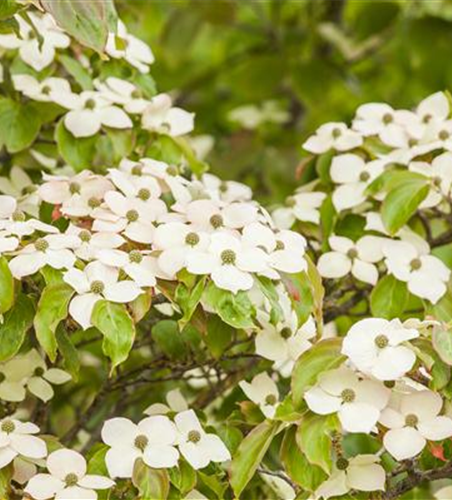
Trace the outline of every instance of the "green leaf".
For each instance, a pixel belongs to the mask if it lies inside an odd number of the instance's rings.
[[[234,328],[223,322],[219,316],[215,315],[209,315],[207,323],[207,334],[205,338],[205,341],[214,358],[219,359],[228,345],[230,344],[234,332]]]
[[[24,341],[27,333],[33,324],[34,310],[35,309],[33,301],[27,296],[21,294],[18,297],[14,307],[7,312],[4,317],[3,322],[0,326],[0,361],[4,361],[11,358],[18,352]]]
[[[74,381],[77,381],[78,379],[80,368],[80,361],[78,351],[60,323],[56,331],[56,337],[58,349],[63,358],[63,363],[66,369],[71,375]]]
[[[336,415],[323,416],[310,413],[302,418],[296,434],[297,444],[305,455],[308,461],[312,464],[321,467],[328,475],[331,471],[332,465],[332,444],[331,433],[339,429],[339,424]]]
[[[186,347],[182,338],[177,322],[172,320],[162,320],[152,327],[152,336],[164,353],[173,359],[181,359],[186,357]]]
[[[257,280],[261,290],[270,303],[271,307],[270,319],[271,323],[275,325],[279,323],[283,315],[283,311],[280,304],[280,298],[277,291],[274,283],[271,279],[261,276]]]
[[[112,23],[111,17],[115,11],[112,7],[112,0],[94,0],[90,1],[82,0],[72,0],[69,2],[66,0],[41,0],[42,7],[53,15],[58,25],[83,44],[99,52],[103,52],[106,44],[109,31],[109,27]]]
[[[55,361],[57,353],[57,343],[55,335],[56,330],[60,322],[67,317],[68,311],[68,306],[74,292],[73,288],[64,283],[63,284],[47,285],[42,292],[38,305],[36,316],[34,320],[34,325],[36,336],[40,344],[53,363]]]
[[[206,285],[206,279],[203,278],[191,289],[181,282],[177,287],[175,293],[175,301],[181,309],[183,313],[183,317],[178,321],[182,327],[189,322],[200,301]]]
[[[429,187],[426,179],[416,179],[402,184],[389,192],[382,203],[381,214],[384,224],[389,233],[393,235],[406,224],[411,217],[416,211],[421,202],[426,198],[429,192]]]
[[[312,492],[316,490],[320,484],[326,480],[328,476],[320,467],[309,463],[306,457],[299,448],[296,441],[296,435],[297,427],[292,425],[286,432],[282,444],[280,454],[282,462],[287,473],[292,480],[304,489]]]
[[[321,181],[326,184],[331,183],[330,173],[330,169],[333,157],[336,155],[335,151],[330,151],[321,155],[317,158],[315,167],[318,175]]]
[[[103,334],[104,338],[102,347],[104,354],[108,356],[111,360],[113,369],[127,359],[135,338],[135,326],[124,304],[112,303],[105,300],[100,300],[95,304],[91,317],[92,324]]]
[[[221,317],[223,321],[232,326],[239,329],[252,328],[254,324],[253,318],[255,314],[255,309],[247,293],[243,292],[239,292],[235,295],[231,292],[217,288],[211,281],[206,288],[203,297],[209,307]]]
[[[254,475],[257,468],[261,462],[278,430],[279,426],[278,422],[264,421],[250,432],[241,443],[231,463],[230,476],[230,483],[235,494],[238,498]]]
[[[15,13],[24,8],[24,6],[20,4],[15,0],[2,0],[0,3],[0,21],[2,21],[6,20],[11,17],[14,16]]]
[[[367,187],[365,192],[369,195],[374,195],[380,192],[387,192],[405,184],[405,183],[413,181],[422,181],[427,179],[421,174],[405,170],[393,169],[395,170],[386,170],[375,179]]]
[[[77,171],[79,171],[91,167],[95,152],[96,136],[84,138],[75,138],[65,127],[63,120],[61,118],[55,130],[55,140],[57,143],[59,153],[64,160]]]
[[[312,312],[314,307],[314,301],[313,292],[310,281],[306,272],[301,272],[296,274],[284,275],[284,281],[293,307],[297,314],[298,324],[300,326],[305,323],[309,316]]]
[[[132,480],[133,484],[138,489],[141,500],[149,500],[154,499],[165,500],[168,496],[170,485],[168,473],[165,469],[153,469],[145,465],[141,459],[137,459],[135,463],[133,471]]]
[[[32,103],[23,104],[7,98],[0,98],[0,144],[4,143],[9,153],[16,153],[26,148],[32,144],[36,138],[41,128],[41,121],[39,115],[34,107]]]
[[[406,283],[399,281],[392,275],[387,275],[380,280],[371,292],[370,299],[370,305],[373,316],[388,319],[392,319],[401,316],[405,309],[408,299],[408,292]]]
[[[0,284],[1,282],[0,291],[0,315],[4,313],[9,310],[12,306],[14,302],[14,280],[9,268],[8,263],[4,257],[0,257]]]
[[[84,90],[90,90],[94,89],[93,84],[91,77],[89,73],[81,64],[78,60],[73,57],[64,54],[60,54],[58,58],[66,70],[75,80],[80,86]]]
[[[183,497],[188,493],[195,488],[196,484],[197,476],[196,471],[184,460],[179,461],[177,469],[176,467],[169,469],[169,475],[172,483],[180,492]]]
[[[342,339],[336,338],[320,341],[298,358],[292,373],[292,380],[291,384],[294,404],[296,409],[302,407],[304,399],[304,393],[316,383],[318,375],[321,373],[338,367],[345,361],[346,357],[341,354]]]

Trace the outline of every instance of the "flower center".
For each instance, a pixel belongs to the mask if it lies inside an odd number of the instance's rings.
[[[273,394],[268,394],[265,399],[265,403],[268,405],[273,406],[276,404],[277,400],[276,396]]]
[[[227,182],[221,182],[220,186],[219,187],[219,191],[222,193],[226,193],[228,191],[228,187]]]
[[[90,232],[86,230],[82,230],[81,232],[80,230],[79,236],[80,240],[85,243],[89,242],[91,240],[91,236]]]
[[[31,194],[37,191],[37,186],[31,185],[29,186],[27,186],[22,189],[22,194]]]
[[[98,198],[94,197],[90,197],[88,201],[88,206],[93,209],[98,207],[101,205],[101,201]]]
[[[25,221],[25,215],[22,211],[18,210],[16,210],[12,215],[12,217],[13,221],[17,222],[21,222]]]
[[[178,173],[178,171],[176,167],[174,166],[168,166],[167,171],[166,171],[168,175],[175,177]]]
[[[389,340],[387,336],[383,334],[379,334],[375,339],[375,344],[378,348],[382,349],[388,346],[389,342]]]
[[[276,243],[276,250],[283,250],[285,249],[285,245],[283,241],[279,240],[277,240]]]
[[[69,190],[71,194],[79,194],[81,190],[81,186],[79,183],[75,182],[71,182],[69,185]]]
[[[146,201],[150,199],[151,194],[149,190],[145,188],[141,188],[138,192],[138,198],[142,200],[142,201]]]
[[[414,427],[418,424],[419,420],[417,416],[414,414],[408,414],[405,418],[405,422],[406,426],[410,427]]]
[[[450,133],[446,130],[441,130],[439,133],[439,139],[444,141],[450,138]]]
[[[0,383],[1,383],[6,379],[6,375],[4,373],[0,373]]]
[[[412,138],[410,140],[409,138],[408,145],[409,147],[413,147],[417,145],[418,143],[418,141],[416,139]]]
[[[383,383],[385,387],[389,388],[390,389],[394,388],[395,386],[395,381],[384,381]]]
[[[41,377],[44,373],[44,369],[41,367],[37,367],[34,371],[34,375],[38,377]]]
[[[424,115],[424,116],[422,120],[424,124],[428,124],[431,120],[433,118],[431,114],[428,114]]]
[[[14,432],[16,427],[13,421],[9,420],[4,420],[1,425],[1,430],[6,433],[9,434]]]
[[[135,439],[134,444],[136,448],[143,452],[147,446],[149,441],[147,437],[144,435],[138,435]]]
[[[228,249],[221,251],[221,255],[220,257],[223,264],[227,265],[231,265],[235,264],[236,259],[236,255],[234,251],[229,249]]]
[[[195,232],[191,232],[187,234],[185,239],[185,243],[190,246],[195,246],[199,243],[200,239],[198,235],[199,234],[193,233]]]
[[[138,220],[139,216],[138,212],[136,210],[133,209],[128,211],[127,210],[126,217],[129,222],[134,222]]]
[[[341,394],[341,398],[344,403],[352,403],[356,398],[356,394],[354,390],[347,388],[348,389],[344,389]]]
[[[131,171],[132,175],[139,176],[141,176],[143,172],[143,166],[141,165],[135,165],[132,169]]]
[[[392,123],[394,119],[392,114],[391,113],[387,113],[383,115],[383,123],[387,125],[388,124]]]
[[[136,89],[132,91],[131,96],[133,99],[137,99],[141,98],[141,92],[137,89]]]
[[[88,109],[93,110],[96,106],[96,102],[95,100],[90,98],[85,103],[85,108]]]
[[[418,258],[414,259],[410,262],[410,267],[412,271],[414,271],[419,270],[422,266],[422,261]]]
[[[91,283],[90,288],[91,292],[95,294],[100,294],[104,291],[105,287],[104,283],[103,282],[99,280],[96,280]]]
[[[339,138],[342,134],[342,132],[340,128],[337,127],[332,130],[332,137],[335,139]]]
[[[290,208],[292,208],[296,206],[296,199],[292,196],[291,196],[286,199],[286,205]]]
[[[42,87],[41,92],[44,95],[49,95],[51,91],[51,90],[50,86],[46,85]]]
[[[285,327],[281,330],[280,335],[283,337],[281,338],[287,339],[291,337],[292,335],[292,331],[289,327]]]
[[[66,475],[64,481],[67,487],[71,487],[75,486],[78,482],[78,476],[74,473],[70,473]]]
[[[437,176],[436,176],[432,178],[432,184],[437,187],[439,187],[441,185],[442,181],[441,177]]]
[[[211,226],[215,229],[217,229],[223,226],[223,219],[221,215],[217,214],[211,216],[210,221]]]
[[[348,460],[343,457],[339,457],[336,462],[336,468],[341,471],[345,470],[348,468],[349,464]]]
[[[143,258],[142,254],[137,250],[132,250],[129,254],[129,261],[132,263],[136,263],[138,264],[142,262]]]
[[[360,181],[365,182],[369,180],[370,179],[370,175],[369,172],[365,171],[361,172],[359,177]]]
[[[358,253],[356,249],[354,248],[352,248],[347,251],[347,256],[351,259],[355,259],[358,255]]]
[[[49,243],[44,239],[41,238],[35,241],[34,245],[37,251],[44,252],[49,248]]]
[[[192,431],[189,431],[187,439],[188,439],[188,441],[196,444],[197,443],[201,440],[201,435],[199,431],[195,430],[190,430]]]

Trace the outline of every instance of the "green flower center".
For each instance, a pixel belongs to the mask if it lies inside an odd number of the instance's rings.
[[[104,283],[103,282],[99,280],[96,280],[91,283],[90,288],[91,292],[95,294],[100,294],[104,291],[105,287]]]
[[[354,390],[347,388],[348,389],[344,389],[341,393],[341,398],[344,403],[350,403],[354,402],[356,398],[356,394]]]
[[[13,221],[17,222],[21,222],[25,221],[25,215],[22,211],[18,210],[16,210],[12,215],[12,217]]]
[[[93,209],[98,207],[101,205],[101,201],[98,198],[94,197],[90,197],[88,201],[88,206]]]
[[[149,441],[147,437],[144,435],[138,435],[135,439],[134,444],[136,448],[143,452],[147,446]]]
[[[142,254],[137,250],[132,250],[129,254],[129,260],[131,263],[135,263],[138,264],[142,262],[143,258]]]
[[[193,232],[191,232],[187,234],[185,239],[185,243],[190,246],[196,246],[199,242],[200,240],[199,235]]]
[[[342,134],[342,132],[340,128],[337,127],[332,130],[332,137],[335,139],[339,138]]]
[[[129,210],[126,214],[126,217],[129,222],[135,222],[138,220],[139,216],[138,212],[136,210],[132,209],[133,210]]]
[[[46,240],[41,238],[35,241],[34,245],[37,251],[44,252],[49,248],[49,244]]]
[[[395,381],[384,381],[384,386],[390,389],[394,388],[395,386]]]
[[[439,187],[441,185],[442,181],[441,177],[437,176],[436,176],[432,178],[432,184],[437,187]]]
[[[85,103],[85,108],[88,109],[93,110],[96,106],[96,102],[95,100],[90,98]]]
[[[417,145],[418,143],[418,141],[416,139],[412,138],[410,140],[409,138],[408,145],[409,147],[413,147]]]
[[[286,205],[290,208],[292,208],[296,206],[296,201],[295,197],[291,196],[289,196],[286,200]]]
[[[44,95],[49,95],[51,91],[51,90],[50,86],[46,85],[42,87],[41,92]]]
[[[188,441],[196,444],[197,443],[201,440],[201,435],[199,431],[195,430],[190,430],[192,431],[189,431],[187,439],[188,439]]]
[[[228,190],[228,186],[226,182],[221,182],[220,186],[219,187],[219,191],[222,193],[226,193]]]
[[[215,214],[211,216],[210,221],[211,226],[215,229],[217,229],[223,226],[223,220],[222,216],[218,214]]]
[[[1,383],[6,379],[6,375],[4,373],[0,373],[0,383]]]
[[[277,240],[276,243],[276,250],[283,250],[285,249],[285,245],[283,241],[279,240]]]
[[[444,141],[450,138],[450,133],[446,130],[441,130],[439,134],[439,139]]]
[[[414,427],[418,424],[419,420],[417,416],[414,414],[407,414],[405,418],[405,425],[409,427]]]
[[[69,190],[71,194],[79,194],[81,190],[81,186],[79,183],[75,182],[71,182],[69,185]]]
[[[67,474],[64,480],[65,483],[67,487],[71,487],[75,486],[78,482],[78,476],[74,473],[71,473]]]
[[[347,251],[347,256],[351,259],[355,259],[358,255],[358,253],[356,249],[354,248],[352,248]]]
[[[392,123],[394,119],[392,114],[391,113],[387,113],[383,115],[383,123],[387,125],[388,124]]]
[[[80,230],[79,236],[80,240],[85,243],[89,242],[91,240],[91,236],[90,232],[86,230],[82,230],[81,232]]]
[[[422,118],[422,122],[425,124],[428,124],[431,120],[433,118],[431,114],[427,114]]]
[[[131,96],[133,99],[137,99],[141,98],[141,92],[137,89],[136,89],[132,91]]]
[[[370,175],[369,172],[365,171],[363,171],[362,173],[361,171],[359,178],[361,182],[365,182],[369,180],[370,179]]]
[[[44,373],[44,369],[41,367],[37,367],[34,371],[34,375],[38,377],[41,377]]]
[[[132,175],[139,176],[141,176],[143,172],[143,166],[141,165],[135,165],[132,169],[131,171]]]
[[[389,342],[389,340],[387,336],[383,334],[379,334],[375,339],[375,344],[378,348],[382,349],[388,346]]]
[[[227,265],[231,265],[235,264],[236,260],[236,255],[234,251],[229,249],[228,249],[221,251],[221,255],[220,257],[223,264]]]
[[[336,462],[336,467],[338,470],[343,471],[347,469],[349,465],[349,464],[348,460],[343,457],[339,457]]]
[[[0,427],[2,431],[8,434],[12,433],[15,431],[16,427],[13,421],[8,419],[9,420],[5,420],[2,422]]]
[[[277,400],[276,396],[273,394],[268,394],[265,399],[265,403],[268,405],[273,406],[276,404]]]
[[[287,339],[291,337],[292,335],[292,331],[289,327],[285,327],[281,330],[280,334],[282,338]]]
[[[410,262],[410,267],[412,271],[414,271],[419,270],[422,266],[422,261],[418,258],[414,259]]]
[[[174,166],[168,166],[167,171],[166,171],[168,175],[173,176],[173,177],[178,175],[178,171],[176,167]]]
[[[142,200],[142,201],[146,201],[150,199],[151,194],[149,190],[145,188],[141,188],[138,192],[138,198]]]

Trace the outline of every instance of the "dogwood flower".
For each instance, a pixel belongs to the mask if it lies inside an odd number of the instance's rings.
[[[387,240],[382,248],[385,257],[385,263],[390,274],[393,274],[396,279],[406,282],[409,290],[413,295],[427,299],[434,304],[447,292],[447,285],[450,275],[450,270],[440,259],[432,255],[427,255],[420,253],[419,249],[407,242],[401,241],[395,241]]]
[[[370,433],[379,419],[381,411],[386,407],[391,393],[382,383],[372,380],[361,380],[356,373],[346,367],[342,367],[337,369],[324,372],[319,376],[316,386],[306,392],[304,398],[311,411],[320,415],[337,414],[344,430],[348,432],[365,433]]]
[[[174,419],[177,430],[177,442],[179,450],[182,455],[189,463],[196,470],[204,468],[211,462],[223,462],[231,459],[230,453],[223,442],[217,435],[210,433],[206,433],[203,429],[194,411],[192,410],[186,410],[176,415]]]
[[[378,280],[378,269],[374,264],[383,259],[382,246],[385,240],[379,237],[367,235],[361,238],[355,243],[348,238],[340,236],[331,236],[328,241],[333,251],[325,253],[319,258],[317,265],[318,270],[321,276],[325,278],[341,278],[351,272],[358,280],[375,285]]]
[[[321,192],[301,192],[287,198],[286,203],[287,206],[278,208],[271,213],[276,226],[280,229],[290,229],[297,219],[302,222],[310,222],[316,224],[320,223],[320,214],[319,209],[327,195]]]
[[[65,234],[50,234],[42,237],[27,245],[19,251],[17,256],[12,259],[9,263],[10,270],[16,279],[20,279],[25,276],[32,275],[46,265],[56,269],[68,269],[72,267],[75,262],[75,256],[71,249],[78,245],[77,239],[73,236]]]
[[[249,186],[239,182],[233,181],[225,181],[210,173],[204,173],[201,179],[203,185],[210,196],[212,200],[222,201],[226,203],[241,202],[251,201],[252,196],[252,191]]]
[[[7,49],[18,49],[21,60],[38,72],[49,66],[53,62],[56,53],[56,49],[63,49],[68,47],[70,43],[70,39],[56,24],[53,18],[50,14],[39,15],[33,12],[28,12],[28,16],[33,26],[28,23],[22,16],[16,14],[15,18],[19,25],[19,29],[20,37],[15,34],[4,34],[0,35],[0,47]],[[37,33],[39,33],[41,39],[38,39]]]
[[[211,242],[206,252],[199,252],[191,254],[187,257],[187,269],[191,274],[204,275],[209,274],[217,287],[236,293],[240,290],[248,290],[252,287],[254,282],[251,273],[256,272],[256,273],[268,271],[267,258],[266,252],[256,247],[248,247],[238,238],[226,233],[214,233],[211,238]]]
[[[390,321],[378,318],[368,318],[357,322],[351,327],[343,341],[342,353],[347,356],[355,367],[363,373],[384,381],[397,380],[411,370],[417,357],[410,348],[402,344],[419,336],[419,332],[413,328],[405,328],[398,318]]]
[[[440,395],[428,390],[403,394],[398,398],[394,398],[388,408],[383,411],[379,422],[390,430],[384,435],[383,442],[386,449],[396,460],[404,460],[418,455],[424,448],[427,441],[439,441],[452,436],[452,420],[448,417],[439,415],[444,404]]]
[[[273,418],[279,403],[279,392],[275,383],[266,372],[262,372],[254,377],[251,382],[241,381],[239,385],[247,397],[252,401],[258,405],[264,415],[268,418]]]
[[[38,433],[39,429],[35,424],[28,422],[24,423],[12,418],[5,418],[0,421],[0,468],[3,468],[13,461],[16,457],[20,456],[33,459],[39,459],[44,458],[47,454],[47,449],[45,441],[33,435]]]
[[[125,80],[115,77],[108,77],[104,82],[96,81],[95,82],[96,89],[101,92],[102,96],[113,104],[117,104],[123,106],[128,113],[135,114],[141,114],[149,104],[150,101],[142,97],[142,93],[137,86]]]
[[[166,414],[172,411],[175,412],[182,412],[189,409],[186,401],[184,397],[179,389],[173,389],[166,394],[166,400],[167,404],[157,403],[153,404],[143,411],[148,415],[159,415]]]
[[[164,415],[154,415],[141,420],[137,425],[125,418],[114,418],[106,421],[102,429],[102,439],[110,448],[104,458],[110,477],[128,478],[132,477],[133,469],[136,459],[141,458],[147,466],[154,468],[162,468],[173,467],[178,463],[179,453],[175,446],[178,436],[175,425]]]
[[[384,468],[379,463],[380,459],[375,455],[358,455],[348,460],[342,457],[337,460],[332,474],[326,481],[319,486],[315,493],[315,498],[321,498],[325,500],[331,497],[338,497],[346,494],[351,490],[366,491],[366,492],[379,490],[384,491],[385,487],[386,476]]]
[[[95,261],[88,264],[83,271],[76,268],[69,269],[63,276],[64,281],[74,288],[77,294],[71,301],[69,305],[69,313],[85,330],[91,326],[91,317],[94,306],[100,300],[104,299],[112,302],[123,303],[131,302],[139,296],[142,292],[141,288],[133,281],[129,280],[119,281],[119,273],[118,269],[105,265],[98,261]]]
[[[265,123],[271,123],[282,124],[287,122],[290,117],[288,111],[284,110],[277,101],[265,101],[260,106],[252,105],[245,105],[232,109],[228,114],[228,119],[239,124],[246,129],[253,130]]]
[[[383,172],[386,164],[386,160],[374,160],[366,163],[360,156],[353,154],[343,154],[333,158],[331,165],[330,172],[331,179],[340,186],[335,188],[332,199],[335,208],[339,211],[352,208],[364,202],[367,197],[365,191],[368,185]]]
[[[109,232],[99,232],[93,233],[86,229],[80,228],[74,225],[70,225],[66,232],[79,238],[79,244],[74,249],[75,255],[83,260],[88,261],[95,259],[101,250],[107,250],[119,248],[121,246],[125,243],[125,239],[117,233]]]
[[[159,94],[150,100],[142,115],[142,126],[144,129],[167,134],[174,137],[187,134],[193,130],[194,126],[194,114],[186,111],[181,108],[172,106],[172,101],[169,95],[165,94]]]
[[[71,88],[69,82],[63,78],[51,77],[45,79],[41,81],[39,81],[32,76],[27,74],[15,74],[12,78],[15,89],[21,92],[32,100],[43,102],[52,102],[54,93],[59,93],[64,94],[71,93]]]
[[[303,145],[303,148],[308,151],[315,154],[321,154],[333,149],[339,151],[348,151],[360,146],[363,142],[361,135],[355,131],[349,129],[346,124],[333,122],[325,124],[318,128],[315,135],[310,137]]]
[[[46,462],[46,466],[49,473],[40,473],[31,478],[26,487],[25,492],[36,500],[45,500],[53,498],[58,499],[97,499],[97,494],[95,490],[102,490],[110,488],[116,484],[109,478],[98,475],[87,474],[87,466],[85,458],[80,454],[74,451],[67,449],[59,449],[49,454]]]
[[[420,102],[414,113],[408,112],[405,125],[411,136],[421,140],[426,134],[429,128],[433,126],[441,126],[442,123],[447,120],[450,113],[450,109],[449,102],[444,92],[436,92]]]
[[[126,26],[121,20],[118,20],[116,33],[109,33],[105,50],[108,55],[115,59],[124,59],[130,64],[136,68],[142,73],[146,73],[149,72],[149,67],[154,61],[154,56],[149,46],[139,39],[128,33]]]
[[[35,217],[39,216],[39,197],[37,192],[37,188],[33,181],[23,169],[14,165],[9,172],[9,177],[0,177],[0,192],[12,196],[16,198],[18,208]]]

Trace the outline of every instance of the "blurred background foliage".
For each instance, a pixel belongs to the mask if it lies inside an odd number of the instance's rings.
[[[170,91],[176,98],[176,103],[197,114],[196,134],[213,136],[213,147],[207,157],[213,171],[223,177],[246,182],[256,190],[256,196],[265,203],[280,202],[297,186],[295,171],[302,158],[301,143],[322,122],[349,120],[360,103],[371,101],[387,101],[395,107],[410,107],[430,93],[452,87],[452,0],[127,0],[117,0],[118,10],[131,30],[151,44],[157,60],[152,69],[160,91]],[[200,146],[208,146],[209,140],[203,140]]]

